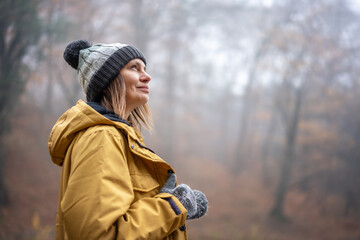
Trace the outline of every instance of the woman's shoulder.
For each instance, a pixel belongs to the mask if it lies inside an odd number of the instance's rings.
[[[96,148],[99,146],[106,146],[106,148],[110,148],[113,146],[119,148],[126,148],[127,142],[124,136],[115,126],[111,125],[94,125],[84,130],[75,137],[73,144],[76,151],[83,151],[83,150],[87,151],[92,148]]]
[[[122,138],[123,136],[123,135],[120,130],[115,127],[117,126],[111,125],[102,124],[100,125],[95,125],[88,128],[84,131],[83,136],[84,137],[97,137],[97,138],[101,135],[107,135],[112,136],[118,138]]]

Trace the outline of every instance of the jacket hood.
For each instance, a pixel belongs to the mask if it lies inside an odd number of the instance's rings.
[[[129,123],[117,117],[117,115],[98,104],[93,102],[87,103],[81,100],[79,100],[76,105],[67,110],[57,121],[52,129],[49,137],[48,146],[49,152],[52,160],[56,165],[62,166],[66,152],[69,146],[78,133],[83,130],[96,125],[113,125],[120,129],[123,129],[131,137],[135,139],[139,139],[139,137]],[[138,141],[142,141],[142,139]]]

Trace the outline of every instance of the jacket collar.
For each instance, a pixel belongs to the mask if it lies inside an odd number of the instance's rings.
[[[96,102],[87,102],[87,104],[99,113],[110,120],[119,122],[124,123],[129,126],[131,126],[131,124],[121,118],[116,114],[112,111],[107,109],[98,103]]]

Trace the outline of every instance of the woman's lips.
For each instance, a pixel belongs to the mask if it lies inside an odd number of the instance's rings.
[[[138,87],[138,89],[146,93],[149,93],[149,87],[147,86],[140,86],[142,87]]]

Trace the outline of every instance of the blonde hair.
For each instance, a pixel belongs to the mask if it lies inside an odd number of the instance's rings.
[[[136,109],[132,110],[127,119],[125,119],[126,103],[126,90],[125,83],[123,79],[120,74],[110,83],[108,88],[104,91],[103,96],[101,100],[101,105],[108,109],[112,111],[124,120],[128,121],[136,131],[140,132],[141,128],[143,127],[150,131],[152,128],[152,119],[150,109],[148,103],[135,108]]]

